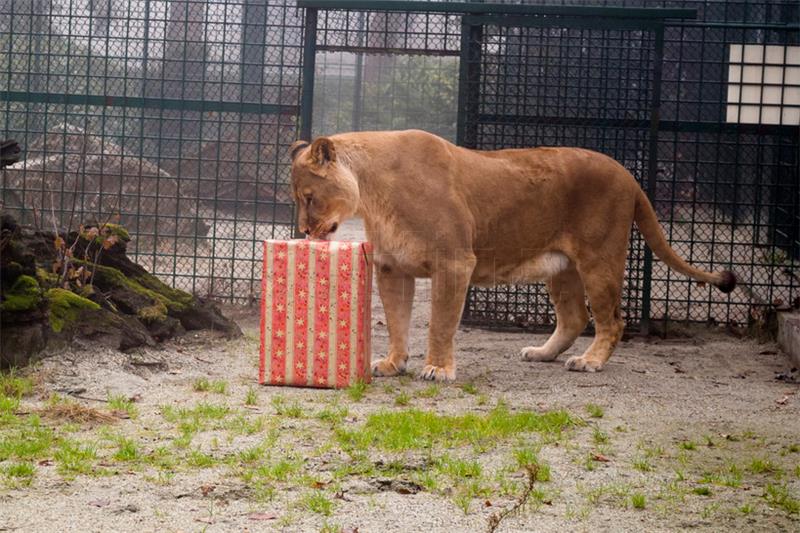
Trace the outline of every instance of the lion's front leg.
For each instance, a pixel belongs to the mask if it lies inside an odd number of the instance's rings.
[[[415,278],[385,266],[376,266],[376,277],[380,296],[385,310],[389,335],[389,352],[385,358],[374,361],[372,365],[372,372],[374,376],[393,376],[405,371],[408,354],[408,336],[415,285]]]
[[[442,264],[437,264],[437,268],[432,275],[432,309],[429,333],[429,346],[424,368],[420,374],[420,379],[442,381],[451,381],[455,379],[456,370],[454,358],[454,337],[462,313],[470,278],[476,262],[473,255],[457,261],[447,261]]]

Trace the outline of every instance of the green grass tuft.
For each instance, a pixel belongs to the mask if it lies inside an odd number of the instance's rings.
[[[346,389],[347,394],[353,401],[357,402],[361,400],[364,396],[368,388],[368,384],[362,380],[358,380],[351,385]]]
[[[271,398],[271,402],[273,407],[278,415],[293,418],[304,418],[305,414],[302,407],[297,401],[293,401],[290,405],[283,396],[278,395]]]
[[[68,440],[60,442],[57,450],[54,455],[58,472],[63,476],[67,478],[73,478],[77,475],[82,474],[91,474],[93,471],[93,464],[97,457],[95,448],[93,446],[82,444],[76,441]]]
[[[477,387],[474,383],[470,382],[469,382],[464,384],[460,387],[462,391],[468,394],[473,395],[477,395],[479,391]]]
[[[10,485],[16,485],[29,486],[32,482],[36,469],[31,463],[21,462],[23,463],[14,463],[0,468],[0,472],[6,477]]]
[[[132,401],[123,395],[113,395],[109,394],[107,402],[109,409],[117,411],[124,412],[132,419],[138,417],[138,410]]]
[[[402,392],[398,394],[395,398],[395,404],[399,406],[407,406],[410,402],[411,398],[409,394],[407,392],[403,391]]]
[[[636,493],[631,494],[631,505],[636,509],[645,509],[646,505],[646,497],[644,494],[636,492]]]
[[[586,410],[590,417],[595,418],[602,418],[604,415],[604,411],[602,407],[596,404],[591,403],[586,405]]]
[[[226,394],[228,389],[228,385],[226,381],[222,380],[209,381],[207,378],[203,377],[194,381],[193,386],[193,390],[197,392],[211,392],[221,394]]]
[[[321,491],[316,490],[314,491],[306,492],[300,499],[298,503],[301,508],[325,516],[331,516],[333,509],[333,502]]]
[[[437,384],[432,384],[417,393],[417,396],[423,398],[433,398],[438,396],[441,391],[441,387]]]
[[[256,390],[251,387],[247,391],[245,399],[245,405],[254,406],[258,404],[258,398]]]
[[[783,509],[787,514],[792,515],[800,514],[800,500],[791,494],[787,485],[782,485],[768,484],[765,489],[764,497],[769,505]]]

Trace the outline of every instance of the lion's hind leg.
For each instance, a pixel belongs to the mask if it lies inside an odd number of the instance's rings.
[[[595,325],[595,336],[593,342],[581,356],[570,357],[566,362],[565,367],[570,370],[593,372],[602,370],[622,336],[624,324],[621,314],[621,294],[625,263],[625,256],[621,255],[617,265],[614,260],[606,259],[594,262],[593,268],[582,268],[578,266],[585,286]]]
[[[584,288],[580,277],[574,265],[570,264],[567,269],[554,275],[547,283],[547,287],[556,312],[556,329],[543,346],[536,347],[532,346],[526,347],[521,350],[522,359],[528,361],[552,361],[571,346],[587,325],[589,318],[586,306]]]

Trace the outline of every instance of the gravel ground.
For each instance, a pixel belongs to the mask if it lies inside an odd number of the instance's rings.
[[[32,483],[26,487],[0,475],[0,531],[292,531],[427,532],[485,531],[490,516],[512,506],[523,492],[524,472],[506,466],[520,445],[537,444],[540,460],[550,466],[551,480],[538,482],[533,502],[502,521],[497,531],[672,531],[685,528],[700,530],[800,531],[800,481],[800,396],[797,384],[776,380],[776,373],[789,371],[789,360],[773,343],[761,344],[701,328],[673,338],[634,338],[621,344],[603,372],[595,374],[568,373],[561,363],[525,363],[518,358],[519,347],[544,341],[546,336],[461,329],[457,337],[457,384],[437,388],[413,379],[377,379],[361,397],[342,391],[257,387],[258,310],[238,308],[229,310],[245,331],[245,338],[227,342],[209,333],[185,336],[158,349],[122,354],[91,346],[75,347],[49,358],[34,370],[38,393],[22,400],[18,417],[45,407],[50,393],[69,394],[80,404],[105,410],[108,393],[135,397],[138,416],[100,427],[45,419],[41,422],[78,441],[94,443],[97,456],[89,473],[70,478],[59,473],[59,457],[37,457]],[[347,408],[339,427],[359,429],[370,414],[414,408],[443,414],[488,413],[502,400],[512,412],[564,409],[583,422],[554,440],[526,434],[479,449],[463,445],[446,451],[454,457],[479,461],[486,490],[463,505],[456,481],[443,479],[431,491],[415,482],[431,463],[424,450],[395,454],[375,449],[367,454],[375,470],[337,477],[334,469],[351,460],[338,448],[331,426],[314,415],[329,407]],[[180,434],[164,414],[166,408],[192,407],[201,402],[227,406],[253,424],[252,431],[235,431],[232,426],[203,428],[194,435],[190,447],[216,459],[206,464],[191,460],[176,443]],[[268,439],[270,456],[301,459],[301,473],[272,483],[267,493],[259,492],[232,457]],[[421,370],[429,315],[429,283],[418,283],[412,331],[410,372]],[[118,458],[121,437],[136,441],[139,456],[151,456],[159,447],[181,459],[156,469],[152,463]],[[376,295],[373,313],[374,357],[382,356],[388,343],[384,315]],[[196,392],[193,386],[200,377],[227,383],[226,393]],[[321,509],[306,502],[318,493],[332,506]],[[583,336],[564,357],[581,352],[591,340]],[[281,404],[299,408],[295,415],[279,414]],[[249,389],[255,389],[256,405],[244,405]],[[600,405],[602,416],[593,418],[586,407]],[[642,509],[634,507],[633,495],[642,495]],[[400,458],[394,470],[380,467]],[[0,452],[4,432],[0,418]],[[398,395],[409,402],[398,406]]]

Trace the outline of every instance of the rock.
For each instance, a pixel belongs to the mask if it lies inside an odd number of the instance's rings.
[[[210,329],[221,332],[229,338],[242,335],[236,323],[223,316],[215,304],[168,286],[127,257],[126,246],[131,237],[123,227],[112,224],[82,226],[80,232],[58,233],[36,230],[17,225],[12,217],[0,213],[3,235],[0,257],[0,321],[4,325],[0,348],[0,367],[22,366],[74,339],[87,339],[121,351],[141,346],[151,346],[189,330]]]

